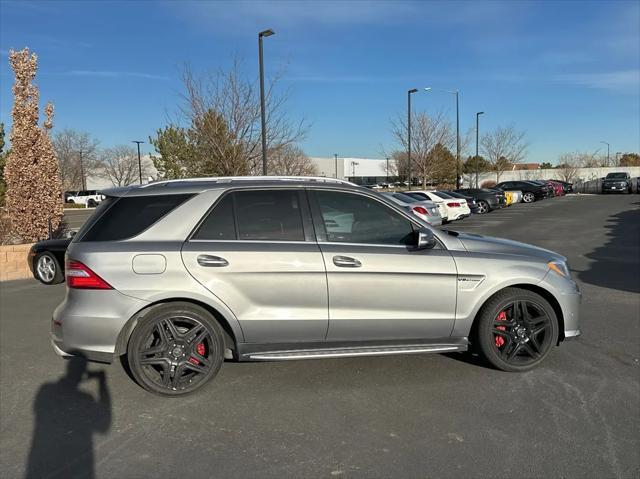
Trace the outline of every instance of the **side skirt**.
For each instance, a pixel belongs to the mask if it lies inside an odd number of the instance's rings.
[[[468,347],[468,338],[452,338],[421,340],[373,341],[328,341],[285,343],[238,343],[237,356],[239,361],[263,361],[332,358],[410,354],[454,352],[459,351],[466,351]]]

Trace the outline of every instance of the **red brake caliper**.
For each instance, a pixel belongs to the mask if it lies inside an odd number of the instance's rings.
[[[196,351],[200,356],[204,356],[205,354],[205,347],[204,343],[200,343],[196,345]],[[188,361],[195,365],[199,365],[200,363],[196,358],[192,357],[188,359],[190,360]]]
[[[495,335],[495,345],[499,348],[505,344],[505,339],[501,336],[499,335]],[[498,321],[506,321],[507,317],[506,318],[506,313],[505,311],[501,311],[498,315],[496,319]],[[503,326],[497,326],[496,329],[503,331],[505,331],[507,327]]]

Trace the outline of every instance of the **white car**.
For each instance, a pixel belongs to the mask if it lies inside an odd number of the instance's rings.
[[[73,192],[66,196],[66,202],[69,203],[83,204],[87,207],[95,207],[99,204],[104,200],[105,196],[99,192],[95,190],[83,190],[81,191]]]
[[[438,205],[442,215],[444,210],[447,221],[455,221],[470,216],[471,211],[465,200],[453,197],[443,192],[434,190],[428,191],[423,190],[419,191],[413,191],[406,193],[417,198],[423,198],[431,200]]]
[[[402,193],[385,192],[380,194],[410,211],[415,215],[433,226],[440,226],[443,222],[442,218],[436,205],[431,201],[412,197]]]

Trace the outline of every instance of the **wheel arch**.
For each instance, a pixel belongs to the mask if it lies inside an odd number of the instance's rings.
[[[237,352],[237,343],[242,341],[243,336],[241,331],[233,327],[231,322],[220,311],[209,304],[193,298],[183,297],[174,297],[172,298],[161,299],[147,305],[143,308],[135,313],[127,322],[121,330],[117,338],[114,356],[121,356],[126,353],[129,340],[133,331],[139,322],[149,310],[159,305],[181,302],[193,304],[202,308],[211,314],[222,328],[224,336],[225,349],[230,349]]]
[[[475,335],[480,316],[484,307],[493,297],[506,289],[515,288],[526,290],[539,294],[541,296],[548,302],[555,312],[558,323],[558,344],[565,339],[564,332],[564,316],[560,304],[553,294],[548,290],[540,286],[528,283],[518,283],[514,284],[510,284],[499,289],[485,299],[482,304],[477,310],[473,320],[470,333],[470,338]]]

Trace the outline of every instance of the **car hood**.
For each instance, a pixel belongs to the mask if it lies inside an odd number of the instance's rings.
[[[447,233],[457,237],[467,251],[472,252],[493,253],[525,256],[539,259],[545,261],[558,260],[566,262],[566,258],[558,253],[539,247],[507,239],[480,235],[476,234],[451,231],[447,231]]]

